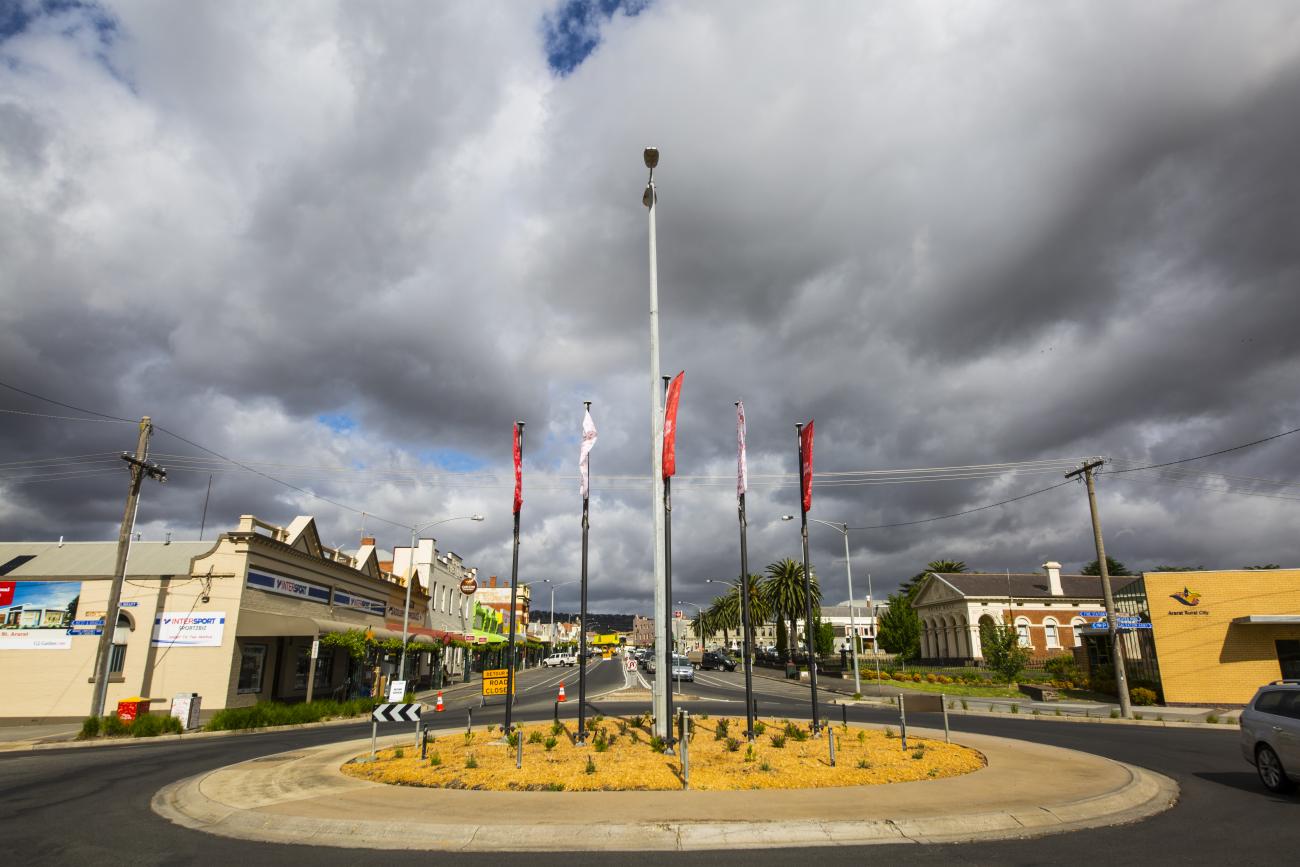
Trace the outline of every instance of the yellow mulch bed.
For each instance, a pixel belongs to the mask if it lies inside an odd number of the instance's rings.
[[[575,745],[573,723],[562,724],[555,735],[551,723],[523,726],[525,744],[522,769],[515,769],[515,749],[502,743],[499,727],[430,739],[428,760],[421,762],[418,748],[408,746],[380,751],[376,762],[348,762],[342,770],[351,776],[383,783],[441,788],[526,791],[673,790],[682,788],[678,755],[667,756],[652,749],[649,718],[613,717],[591,722],[587,747]],[[689,752],[691,789],[701,790],[779,789],[872,785],[943,778],[969,773],[985,766],[984,757],[976,750],[940,741],[910,737],[904,752],[895,731],[835,726],[837,765],[830,767],[826,737],[798,741],[796,732],[808,735],[808,725],[766,720],[751,753],[743,737],[744,719],[696,718]],[[720,724],[727,735],[717,738]]]

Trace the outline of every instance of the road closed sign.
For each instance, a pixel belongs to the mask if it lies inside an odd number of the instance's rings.
[[[482,690],[482,696],[506,695],[509,684],[509,674],[508,669],[497,669],[483,671]]]

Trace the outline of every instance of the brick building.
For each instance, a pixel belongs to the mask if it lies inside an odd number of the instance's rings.
[[[1081,645],[1086,626],[1085,612],[1098,610],[1102,604],[1101,580],[1098,576],[1062,575],[1057,561],[1043,564],[1043,573],[929,573],[912,603],[922,623],[921,656],[928,661],[960,662],[982,659],[979,631],[981,621],[1014,623],[1023,645],[1031,648],[1036,659],[1069,652]]]

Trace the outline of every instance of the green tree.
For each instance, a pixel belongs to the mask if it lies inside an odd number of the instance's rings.
[[[765,570],[767,576],[764,585],[767,607],[773,617],[786,619],[789,625],[789,639],[788,658],[793,658],[793,650],[797,645],[797,621],[806,614],[806,597],[802,564],[787,558],[771,564]],[[816,574],[809,574],[814,618],[820,610],[821,593]]]
[[[1194,566],[1186,566],[1160,565],[1155,568],[1155,572],[1179,572],[1204,571],[1204,565]]]
[[[1123,563],[1107,555],[1107,568],[1109,576],[1129,576],[1133,574]],[[1092,576],[1101,576],[1099,561],[1095,560],[1083,568],[1081,574]]]
[[[779,657],[788,657],[789,653],[789,646],[787,629],[784,619],[777,617],[776,622],[776,651]]]
[[[901,585],[900,590],[910,600],[914,599],[926,577],[931,573],[964,573],[967,569],[966,564],[962,561],[940,559],[929,562],[924,570],[914,575]]]
[[[834,629],[832,624],[824,622],[819,618],[814,619],[815,627],[814,633],[816,642],[816,652],[819,657],[830,656],[834,651]]]
[[[1031,649],[1021,645],[1017,631],[1012,624],[1005,622],[993,622],[986,620],[980,623],[980,634],[983,656],[990,669],[1001,675],[1008,684],[1015,681],[1023,671],[1031,656]]]
[[[1270,570],[1283,568],[1280,564],[1268,563],[1268,564],[1245,566],[1242,569],[1249,570]]]
[[[739,606],[739,595],[734,592],[727,592],[713,599],[710,605],[705,611],[714,631],[719,630],[723,632],[725,647],[730,648],[729,631],[739,629],[741,620]]]
[[[883,614],[879,615],[878,632],[878,641],[886,651],[897,654],[904,659],[913,659],[920,656],[921,621],[911,606],[910,600],[906,593],[901,589],[888,597],[888,605]]]

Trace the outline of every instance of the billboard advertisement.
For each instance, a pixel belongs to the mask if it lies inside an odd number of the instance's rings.
[[[13,650],[29,649],[46,650],[71,648],[72,638],[69,632],[74,620],[81,591],[81,582],[21,581],[0,582],[0,649]]]
[[[209,611],[207,612],[162,612],[155,620],[152,642],[154,646],[210,647],[221,647],[226,617],[224,611]]]

